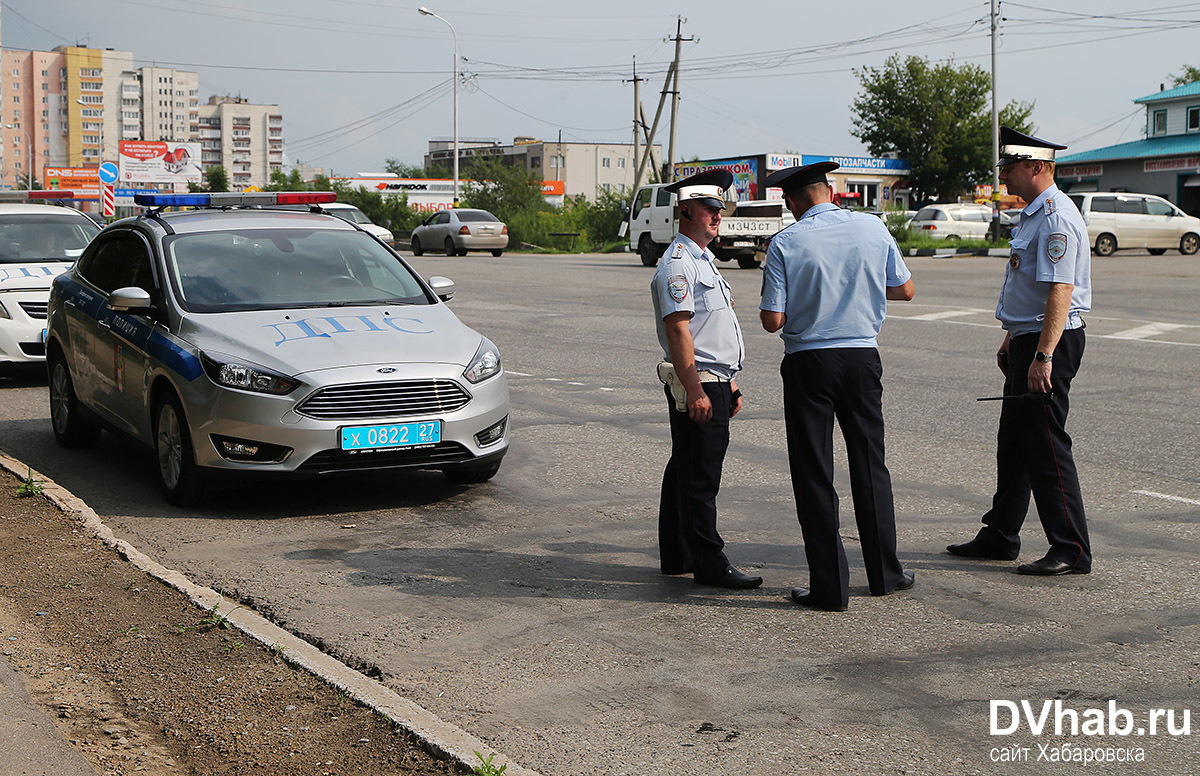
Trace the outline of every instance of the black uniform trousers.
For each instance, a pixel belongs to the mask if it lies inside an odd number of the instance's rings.
[[[1057,396],[1056,402],[1046,405],[1024,400],[1004,400],[999,423],[997,454],[997,488],[991,509],[983,517],[989,541],[998,548],[1020,549],[1019,531],[1027,515],[1031,492],[1050,547],[1047,557],[1069,563],[1081,570],[1090,570],[1092,558],[1078,476],[1072,453],[1072,441],[1065,428],[1069,407],[1069,389],[1080,365],[1085,346],[1084,329],[1064,330],[1053,355],[1051,379],[1052,390]],[[1004,395],[1028,393],[1028,371],[1036,353],[1040,332],[1011,337]]]
[[[854,509],[870,591],[876,596],[891,592],[902,579],[902,567],[897,557],[894,508],[890,474],[884,463],[884,423],[882,413],[882,365],[876,348],[831,348],[796,352],[786,355],[781,366],[784,390],[785,421],[792,482],[810,575],[809,588],[815,600],[827,605],[847,606],[849,591],[849,576],[846,556],[839,531],[839,499],[834,488],[833,423],[836,416],[846,443]]]
[[[692,421],[687,411],[677,410],[669,387],[664,386],[669,408],[672,452],[664,473],[661,491],[659,519],[660,564],[662,572],[668,574],[696,573],[715,576],[723,573],[730,564],[723,552],[724,543],[716,528],[716,497],[719,490],[723,463],[728,446],[731,405],[731,387],[729,382],[702,382],[702,386],[712,405],[712,419],[703,425]]]

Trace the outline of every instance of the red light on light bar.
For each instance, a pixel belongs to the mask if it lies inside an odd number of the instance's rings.
[[[34,200],[54,200],[73,199],[75,195],[73,191],[54,190],[20,190],[16,191],[9,191],[0,193],[0,201],[5,202],[26,202]]]
[[[277,203],[281,205],[290,204],[315,204],[335,202],[337,198],[336,192],[279,192],[277,195]]]

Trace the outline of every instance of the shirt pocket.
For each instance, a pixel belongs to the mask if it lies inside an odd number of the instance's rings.
[[[709,277],[699,277],[696,282],[696,299],[697,307],[707,311],[715,311],[724,309],[728,306],[724,291],[719,280],[714,276]]]

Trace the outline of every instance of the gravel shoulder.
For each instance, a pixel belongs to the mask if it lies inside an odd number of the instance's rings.
[[[460,772],[453,765],[428,755],[411,736],[303,670],[194,605],[179,592],[133,566],[41,495],[18,497],[19,479],[0,471],[0,607],[0,651],[63,736],[102,774],[328,774],[433,776]]]

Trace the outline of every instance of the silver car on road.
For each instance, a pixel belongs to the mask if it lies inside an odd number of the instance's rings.
[[[508,391],[498,349],[491,341],[461,323],[444,303],[454,292],[447,278],[421,279],[401,258],[353,224],[329,215],[236,206],[332,194],[256,193],[141,197],[151,211],[110,225],[94,240],[74,267],[56,279],[51,292],[46,343],[52,426],[59,443],[71,446],[92,442],[102,426],[131,436],[155,449],[163,492],[173,504],[199,500],[206,482],[217,475],[327,475],[405,467],[438,468],[456,482],[481,482],[494,476],[507,449]],[[224,208],[161,212],[172,205]]]
[[[427,250],[442,250],[448,256],[465,256],[470,251],[489,251],[496,257],[501,256],[509,241],[507,226],[487,210],[454,208],[436,212],[428,217],[413,230],[410,240],[410,248],[416,256],[421,256]]]

